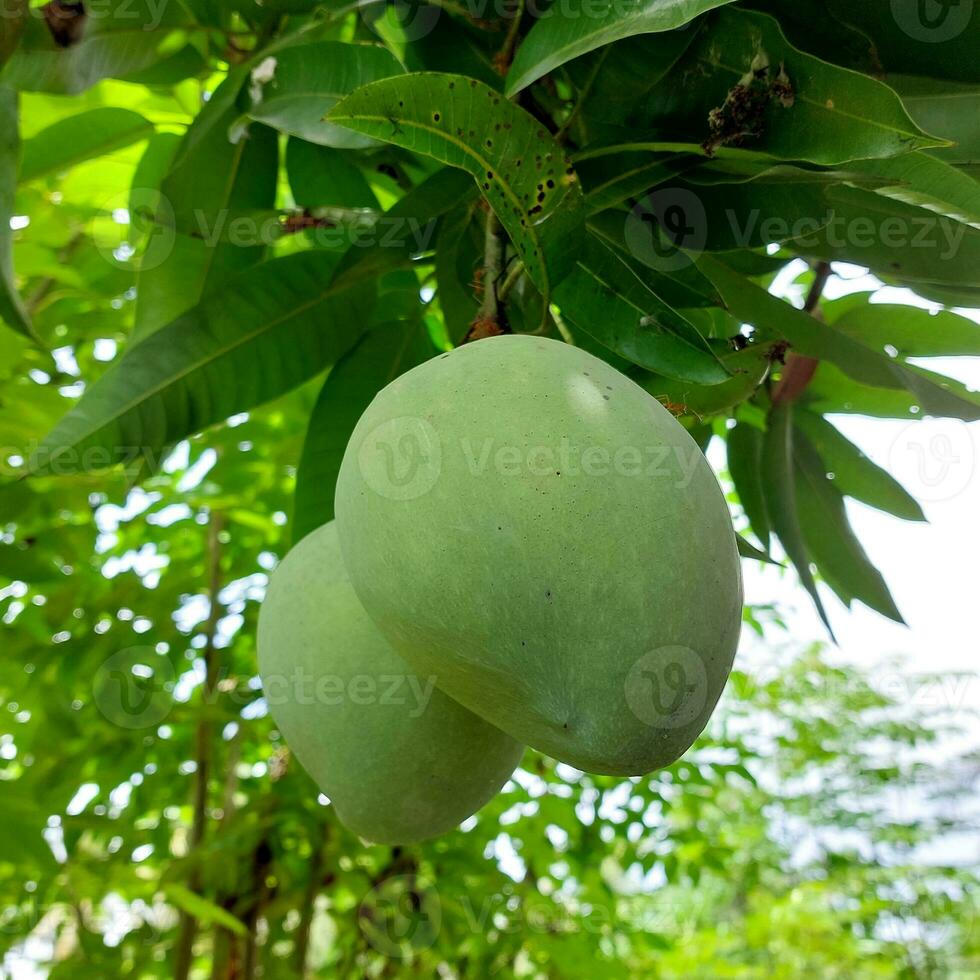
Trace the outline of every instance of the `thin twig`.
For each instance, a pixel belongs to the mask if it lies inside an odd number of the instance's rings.
[[[788,358],[785,368],[772,394],[773,405],[790,403],[798,399],[812,379],[819,362],[817,358],[791,353]],[[830,262],[821,261],[814,267],[815,277],[808,294],[803,308],[804,312],[813,315],[817,309],[822,293],[831,273]]]

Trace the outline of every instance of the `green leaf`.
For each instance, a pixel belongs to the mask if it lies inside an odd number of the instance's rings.
[[[422,73],[387,79],[368,85],[344,99],[329,114],[328,119],[370,136],[413,150],[472,174],[523,258],[528,273],[542,293],[548,296],[552,287],[572,266],[578,230],[585,218],[584,202],[576,174],[557,143],[534,118],[482,83],[460,76]]]
[[[24,29],[28,5],[27,0],[0,0],[0,68],[1,70],[18,45]]]
[[[727,432],[727,466],[738,497],[753,532],[768,553],[770,543],[770,523],[766,503],[766,495],[762,480],[762,458],[764,438],[761,430],[741,421]]]
[[[728,380],[730,375],[709,345],[690,322],[660,299],[618,256],[593,236],[589,236],[573,271],[558,287],[554,297],[565,317],[611,350],[637,365],[665,376],[704,385],[716,384]]]
[[[826,476],[827,464],[803,435],[797,431],[794,435],[793,450],[796,478],[797,511],[807,549],[827,583],[848,606],[855,597],[883,615],[899,623],[904,622],[881,575],[871,562],[854,534],[847,517],[843,498],[832,480]]]
[[[952,145],[932,148],[928,152],[953,164],[976,163],[980,158],[980,129],[976,122],[980,112],[980,84],[959,84],[914,76],[894,76],[889,76],[889,83],[900,95],[909,114],[922,128],[949,141]]]
[[[632,36],[672,30],[683,26],[702,14],[732,0],[632,0],[628,3],[589,4],[584,1],[556,4],[543,13],[521,44],[507,77],[506,93],[510,97],[558,66],[607,44]]]
[[[338,361],[328,374],[310,418],[297,475],[292,534],[294,543],[334,517],[334,490],[343,455],[356,423],[376,394],[399,375],[420,363],[435,352],[424,331],[415,323],[395,323],[376,327]]]
[[[791,306],[709,256],[699,258],[699,266],[718,287],[730,312],[744,322],[754,324],[761,340],[783,338],[798,352],[807,356],[831,362],[856,380],[880,388],[905,388],[914,394],[925,413],[968,421],[980,418],[980,396],[954,380],[896,360],[886,354],[865,346],[834,326],[820,322],[808,314]]]
[[[332,206],[350,208],[379,209],[379,202],[362,171],[350,157],[341,150],[317,145],[292,136],[288,141],[286,152],[286,169],[294,201],[299,207],[310,208]]]
[[[839,185],[827,189],[828,206],[833,209],[832,221],[814,231],[809,230],[786,246],[804,256],[861,265],[915,289],[921,283],[980,286],[980,228],[861,188]]]
[[[271,55],[252,70],[250,90],[252,103],[248,111],[249,117],[288,134],[325,146],[355,148],[372,145],[373,141],[353,134],[350,130],[323,121],[324,114],[345,96],[371,82],[401,74],[404,70],[391,53],[377,45],[324,41],[290,47]]]
[[[645,148],[601,155],[584,159],[575,165],[582,181],[590,214],[595,214],[629,199],[641,196],[651,189],[675,178],[678,173],[697,163],[699,159],[696,154],[686,152],[661,154],[653,154]]]
[[[757,548],[738,533],[736,536],[736,543],[738,552],[741,557],[775,565],[781,567],[779,562],[777,562],[769,555],[764,551]]]
[[[835,427],[821,415],[797,408],[794,420],[797,429],[803,433],[823,463],[825,473],[833,473],[833,484],[839,492],[881,510],[910,521],[926,521],[925,517],[919,504],[890,474],[869,459]]]
[[[11,328],[28,337],[34,337],[28,314],[14,284],[12,231],[10,221],[14,214],[16,179],[18,167],[19,142],[18,98],[15,92],[0,85],[0,319]]]
[[[271,261],[245,272],[207,297],[197,306],[137,344],[107,370],[50,433],[29,465],[34,472],[49,469],[59,474],[100,469],[141,456],[153,456],[173,442],[288,391],[336,361],[356,341],[370,317],[375,291],[364,287],[364,279],[335,282],[321,252],[311,251]]]
[[[154,131],[153,124],[137,112],[128,109],[113,107],[102,107],[83,112],[61,120],[46,128],[23,144],[19,179],[24,182],[65,171],[80,162],[103,155],[148,138]]]
[[[884,185],[874,188],[875,193],[943,215],[980,228],[980,183],[950,164],[929,154],[920,151],[886,160],[858,161],[848,165],[850,170],[889,180]]]
[[[980,356],[980,324],[950,311],[931,312],[917,307],[895,304],[873,304],[865,302],[833,320],[834,328],[853,337],[869,348],[884,351],[890,347],[902,358],[937,356]]]
[[[164,893],[169,902],[195,919],[204,926],[217,925],[239,936],[248,935],[248,930],[244,923],[225,909],[176,882],[169,882],[163,886]]]
[[[238,142],[232,142],[229,132],[238,115],[233,103],[242,76],[229,76],[196,118],[184,138],[157,192],[155,187],[139,188],[144,205],[157,211],[157,221],[140,264],[134,337],[140,340],[192,307],[211,289],[264,258],[268,237],[258,218],[234,215],[273,207],[279,163],[276,132],[257,123],[238,135]],[[227,232],[241,225],[242,234],[230,241]]]
[[[799,523],[795,467],[793,462],[795,453],[792,419],[792,405],[779,405],[771,408],[762,454],[762,467],[766,490],[767,507],[773,528],[804,586],[812,598],[818,613],[832,639],[836,641],[810,568],[810,559]]]
[[[738,405],[752,397],[769,372],[770,360],[767,344],[753,344],[740,351],[729,350],[719,356],[732,377],[721,383],[708,386],[698,385],[665,377],[654,373],[637,374],[635,381],[678,414],[704,418],[729,412]]]
[[[181,36],[174,31],[193,26],[181,4],[160,4],[153,0],[113,0],[108,4],[97,5],[91,12],[65,3],[57,41],[43,16],[27,17],[20,45],[0,75],[0,82],[23,90],[75,95],[107,78],[123,78],[151,68],[173,56]],[[202,64],[197,60],[186,64],[190,70],[199,71]]]
[[[717,12],[711,29],[702,33],[674,71],[657,88],[648,110],[657,133],[671,133],[671,139],[705,144],[711,148],[728,146],[752,148],[783,160],[803,160],[832,166],[856,159],[888,157],[920,148],[940,145],[944,142],[917,127],[894,91],[874,79],[828,63],[791,47],[773,18],[732,5]]]
[[[882,418],[913,419],[921,417],[921,409],[916,398],[906,390],[884,388],[862,384],[849,377],[833,364],[823,361],[818,367],[804,394],[807,407],[824,414],[856,414]]]
[[[462,203],[440,221],[435,258],[435,268],[438,299],[450,341],[457,344],[462,342],[479,308],[474,289],[475,276],[480,266],[483,236],[481,228],[477,230],[475,210],[471,201]],[[474,240],[479,231],[479,242]]]

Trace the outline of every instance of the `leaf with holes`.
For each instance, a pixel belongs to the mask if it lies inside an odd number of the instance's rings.
[[[471,173],[516,246],[534,283],[545,295],[572,267],[578,231],[585,217],[584,200],[577,177],[559,145],[531,115],[504,99],[502,95],[472,78],[436,73],[419,73],[378,81],[354,92],[327,114],[330,121],[436,159]]]

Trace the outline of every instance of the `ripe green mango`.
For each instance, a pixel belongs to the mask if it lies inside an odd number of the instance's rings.
[[[397,651],[421,673],[438,675],[441,690],[514,737],[582,770],[610,774],[641,774],[671,763],[686,750],[705,726],[730,672],[741,624],[742,586],[734,530],[722,492],[704,456],[688,434],[658,401],[608,364],[572,345],[525,335],[480,340],[444,354],[400,376],[377,395],[356,426],[343,460],[336,492],[337,523],[346,566],[363,606]]]
[[[422,840],[451,830],[495,795],[519,763],[523,746],[441,693],[430,676],[417,674],[395,653],[364,612],[350,584],[341,557],[333,521],[308,535],[291,551],[273,574],[259,617],[258,642],[260,673],[271,712],[293,753],[332,802],[342,823],[361,836],[378,843],[397,844]]]

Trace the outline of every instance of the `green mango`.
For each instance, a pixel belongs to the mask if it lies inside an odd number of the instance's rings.
[[[293,753],[331,801],[342,823],[360,836],[379,843],[402,844],[433,837],[453,829],[495,795],[519,763],[524,747],[441,693],[431,676],[417,674],[395,653],[364,612],[350,584],[341,555],[333,521],[309,534],[291,551],[273,574],[258,620],[259,667],[269,709]]]
[[[377,395],[354,430],[339,473],[335,504],[340,541],[350,578],[366,610],[397,651],[421,673],[438,675],[440,689],[515,738],[584,771],[622,775],[646,773],[678,759],[704,728],[730,672],[740,629],[742,586],[734,531],[723,494],[705,458],[687,432],[658,401],[607,363],[574,346],[539,337],[514,335],[480,340],[439,356],[399,377]]]

